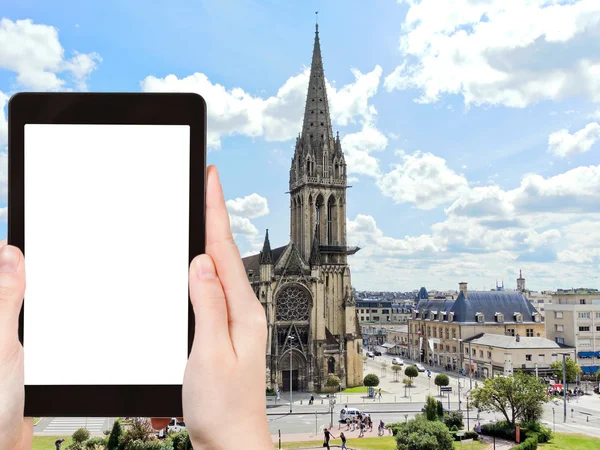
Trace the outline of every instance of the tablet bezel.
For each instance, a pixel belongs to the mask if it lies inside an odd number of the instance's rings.
[[[10,99],[8,107],[8,243],[17,247],[26,255],[24,236],[24,132],[26,124],[160,125],[190,125],[189,262],[205,251],[206,126],[206,103],[200,95],[188,93],[18,93]],[[31,417],[182,417],[182,385],[26,385],[24,416]],[[195,320],[188,289],[188,356],[193,343]],[[19,338],[26,352],[24,338],[24,303],[19,318]],[[160,364],[159,354],[156,362]]]

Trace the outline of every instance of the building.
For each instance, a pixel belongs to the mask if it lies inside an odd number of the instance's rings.
[[[359,251],[358,247],[348,247],[346,241],[346,194],[347,184],[346,165],[339,135],[333,136],[317,24],[302,132],[297,139],[291,164],[289,185],[290,201],[290,243],[272,250],[267,230],[262,251],[258,254],[243,259],[247,274],[258,298],[265,308],[268,326],[266,381],[268,387],[280,386],[287,391],[290,381],[294,390],[309,391],[323,388],[330,375],[337,375],[345,386],[361,385],[363,376],[362,344],[347,256]]]
[[[574,348],[561,345],[549,339],[541,337],[529,337],[513,336],[485,333],[480,333],[463,341],[464,355],[465,360],[474,366],[483,377],[494,377],[500,375],[510,375],[517,369],[540,376],[546,376],[551,374],[550,366],[553,362],[562,360],[561,353],[569,353],[570,358],[574,356]]]
[[[539,293],[540,292],[533,291],[526,289],[526,281],[522,274],[521,269],[519,272],[519,278],[517,278],[517,291],[522,292],[526,297],[545,319],[545,305],[552,303],[552,296],[547,293],[543,292]]]
[[[364,347],[372,350],[378,347],[382,350],[390,354],[408,356],[408,325],[396,324],[361,324],[361,331]]]
[[[357,315],[359,316],[359,323],[364,324],[393,323],[407,323],[412,313],[413,306],[410,304],[398,304],[391,300],[377,299],[364,299],[360,300],[356,300]]]
[[[413,316],[409,321],[409,352],[414,359],[420,356],[421,362],[437,365],[453,370],[461,367],[468,371],[468,361],[464,360],[463,340],[481,333],[487,333],[514,336],[519,335],[523,337],[544,337],[545,331],[541,315],[525,297],[522,293],[513,291],[468,291],[467,283],[459,283],[459,293],[456,299],[421,299],[413,311]],[[470,370],[477,374],[476,363]]]
[[[548,338],[558,343],[576,347],[576,360],[584,373],[592,374],[597,373],[600,367],[600,292],[593,290],[582,290],[560,290],[552,294],[552,304],[545,304],[546,314],[546,334]]]

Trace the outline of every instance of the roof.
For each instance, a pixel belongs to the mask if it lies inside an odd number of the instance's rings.
[[[538,313],[537,309],[526,298],[521,292],[515,291],[468,291],[466,299],[462,291],[456,299],[424,299],[420,300],[416,308],[420,312],[425,310],[441,312],[454,313],[454,322],[476,322],[476,313],[482,313],[484,316],[484,322],[489,322],[494,321],[495,313],[502,313],[504,316],[504,323],[515,322],[514,313],[521,313],[523,317],[523,322],[532,322],[534,314]]]
[[[258,274],[260,270],[260,253],[243,258],[242,258],[246,271],[253,270],[255,274]],[[276,264],[286,248],[288,246],[286,245],[271,250],[273,258],[273,264]]]
[[[464,342],[471,342],[471,344],[476,344],[507,349],[554,349],[558,350],[564,348],[564,347],[549,339],[540,337],[519,337],[518,342],[516,337],[507,335],[502,335],[487,333],[483,333],[464,340]]]

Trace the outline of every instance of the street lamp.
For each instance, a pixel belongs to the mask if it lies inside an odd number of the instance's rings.
[[[566,356],[570,355],[570,353],[556,353],[558,354],[553,354],[553,356],[562,355],[563,363],[563,396],[564,418],[564,423],[566,423],[567,419],[567,408],[566,404],[567,400],[567,389],[566,368]]]
[[[288,335],[287,338],[290,342],[290,349],[289,347],[290,355],[290,369],[289,367],[290,373],[290,413],[292,413],[292,403],[293,405],[292,396],[292,386],[293,388],[292,379],[292,347],[295,337]]]

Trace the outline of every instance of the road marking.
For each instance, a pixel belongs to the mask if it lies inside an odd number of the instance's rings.
[[[100,432],[104,431],[103,428],[106,418],[55,418],[44,428],[43,432],[59,432],[62,434],[72,433],[81,428],[84,428],[91,432]]]

